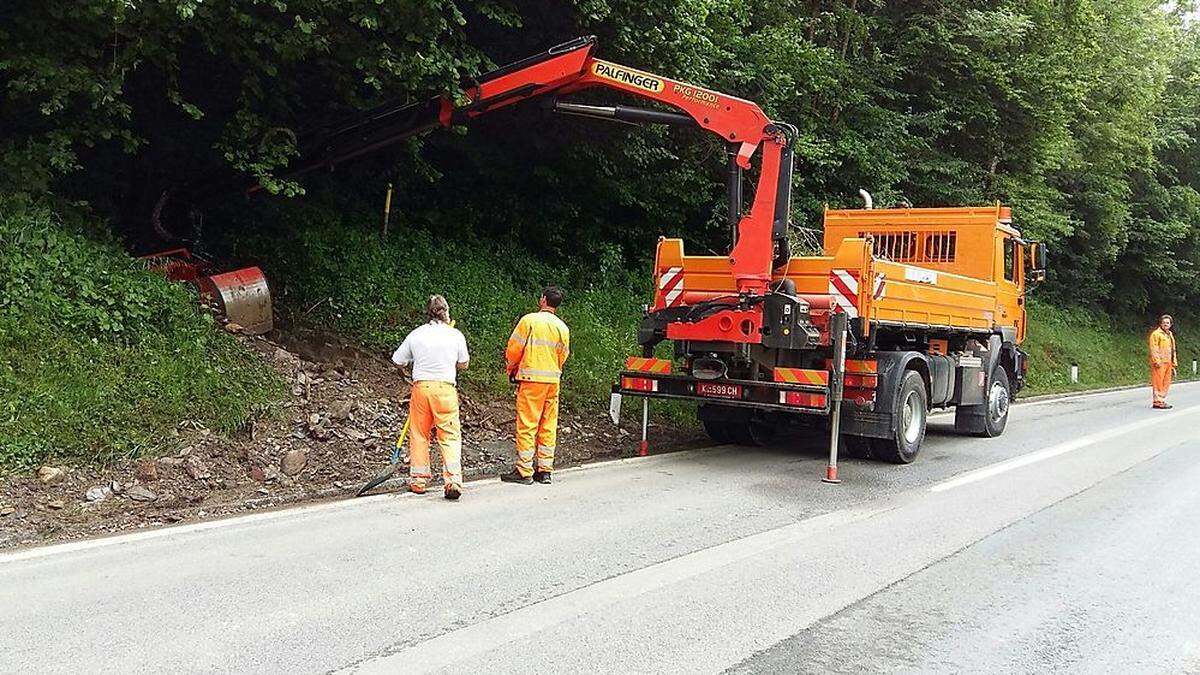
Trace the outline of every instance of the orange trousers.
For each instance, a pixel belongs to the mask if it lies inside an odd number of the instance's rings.
[[[430,448],[431,430],[435,430],[442,458],[444,485],[462,487],[461,449],[461,426],[458,397],[455,385],[446,382],[430,381],[419,381],[413,385],[409,407],[410,425],[410,476],[418,481],[427,480],[431,477]]]
[[[1161,405],[1166,403],[1166,398],[1171,384],[1173,367],[1170,363],[1160,365],[1156,364],[1151,364],[1151,384],[1153,391],[1153,403],[1156,405]]]
[[[519,382],[516,401],[516,442],[517,458],[516,467],[521,476],[531,476],[535,470],[535,459],[537,471],[552,472],[556,442],[559,402],[559,383]]]

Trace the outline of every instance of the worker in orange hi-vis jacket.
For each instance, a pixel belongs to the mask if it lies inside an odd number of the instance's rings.
[[[431,430],[435,429],[442,458],[445,499],[457,500],[462,492],[461,446],[462,442],[459,403],[456,386],[456,372],[469,366],[469,357],[465,338],[450,319],[448,303],[442,295],[432,295],[427,306],[428,322],[412,331],[392,356],[393,362],[405,368],[411,367],[413,383],[409,407],[410,453],[410,492],[424,494],[431,476],[430,443]]]
[[[1164,314],[1160,319],[1158,328],[1151,333],[1149,340],[1150,363],[1151,369],[1151,384],[1153,391],[1153,407],[1159,409],[1171,409],[1171,405],[1167,404],[1166,399],[1174,371],[1177,366],[1176,343],[1172,330],[1173,321],[1171,316]]]
[[[509,377],[518,384],[516,400],[516,465],[512,471],[500,476],[503,481],[523,484],[550,483],[556,445],[559,387],[563,366],[569,355],[569,328],[556,314],[563,297],[562,291],[554,287],[546,287],[539,300],[539,311],[523,316],[509,338],[506,348],[506,365]]]

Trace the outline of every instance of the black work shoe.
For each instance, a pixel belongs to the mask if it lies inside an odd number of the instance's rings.
[[[523,476],[515,469],[508,473],[502,474],[499,477],[501,481],[506,482],[530,485],[534,482],[532,477]]]
[[[543,484],[549,484],[552,482],[551,477],[551,472],[547,471],[536,471],[532,476],[532,481]]]
[[[447,485],[444,489],[444,498],[448,500],[457,500],[461,495],[461,489],[455,485]]]

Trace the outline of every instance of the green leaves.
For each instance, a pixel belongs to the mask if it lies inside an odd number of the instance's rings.
[[[282,393],[273,373],[224,331],[215,330],[210,315],[201,313],[184,285],[170,283],[157,274],[148,272],[111,242],[87,234],[96,227],[64,203],[51,207],[11,198],[0,198],[0,472],[31,467],[52,458],[99,462],[165,448],[172,440],[166,432],[182,421],[193,420],[215,429],[231,430],[259,413]]]

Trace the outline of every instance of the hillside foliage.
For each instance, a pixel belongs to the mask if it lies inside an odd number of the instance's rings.
[[[1200,294],[1195,264],[1200,254],[1200,130],[1200,33],[1183,21],[1193,3],[1152,0],[579,0],[423,0],[416,2],[289,0],[161,0],[9,0],[0,11],[0,98],[6,117],[0,136],[0,189],[56,192],[88,201],[134,238],[145,237],[153,207],[163,191],[226,176],[245,175],[280,195],[323,190],[340,203],[351,190],[377,204],[388,181],[397,184],[397,202],[412,223],[442,237],[483,237],[523,243],[540,254],[586,265],[597,252],[614,251],[630,264],[645,260],[659,234],[686,234],[698,249],[722,250],[721,148],[695,134],[549,117],[534,105],[498,114],[461,134],[433,134],[329,176],[308,177],[301,183],[277,178],[305,132],[382,102],[423,99],[456,88],[461,79],[583,33],[600,36],[602,56],[755,100],[772,116],[800,127],[793,221],[797,227],[817,227],[822,204],[850,205],[860,186],[873,191],[881,204],[931,205],[1011,202],[1027,235],[1049,241],[1055,254],[1045,294],[1058,302],[1103,305],[1113,312],[1151,313],[1193,302]],[[207,230],[236,227],[241,201],[208,203]]]
[[[214,330],[212,317],[196,311],[196,300],[185,288],[145,269],[70,206],[37,204],[0,198],[0,473],[12,468],[29,468],[49,460],[109,461],[172,447],[171,429],[182,423],[228,432],[247,422],[280,396],[283,387],[268,367],[223,331]]]

